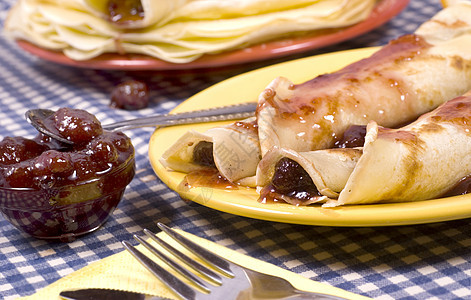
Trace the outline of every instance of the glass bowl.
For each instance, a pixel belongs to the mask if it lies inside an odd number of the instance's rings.
[[[27,188],[0,188],[0,211],[7,220],[18,229],[36,238],[56,240],[69,242],[84,234],[89,233],[99,228],[110,216],[121,200],[126,187],[131,181],[135,173],[135,158],[133,153],[127,160],[113,170],[90,180],[80,182],[70,185],[46,188],[39,190]]]

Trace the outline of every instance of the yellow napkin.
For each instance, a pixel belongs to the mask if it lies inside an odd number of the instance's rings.
[[[137,292],[174,299],[178,298],[170,291],[157,279],[126,251],[123,251],[96,262],[66,276],[30,296],[21,299],[59,299],[59,293],[64,290],[84,288],[104,288],[125,290]],[[253,258],[242,254],[209,241],[181,231],[178,231],[202,246],[226,258],[243,266],[249,266],[267,274],[277,275],[288,280],[297,288],[301,290],[320,292],[334,295],[350,299],[369,299],[369,298],[351,293],[331,286],[310,280],[299,275],[276,266]],[[165,234],[161,232],[157,235],[176,247],[178,245]],[[138,248],[144,252],[148,253],[144,247],[138,245]],[[185,252],[180,245],[179,249]]]

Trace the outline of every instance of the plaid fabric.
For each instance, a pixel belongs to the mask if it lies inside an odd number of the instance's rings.
[[[107,222],[98,230],[69,243],[54,242],[36,239],[20,232],[0,215],[0,298],[11,299],[31,294],[62,277],[93,262],[123,250],[120,241],[125,240],[132,241],[132,234],[140,232],[144,228],[156,230],[155,222],[159,221],[182,229],[244,253],[293,271],[311,279],[329,284],[349,291],[378,299],[471,299],[471,265],[469,220],[464,220],[412,226],[363,228],[343,228],[294,225],[256,220],[220,212],[192,203],[185,202],[163,184],[153,172],[147,157],[148,140],[153,129],[145,128],[125,132],[131,137],[136,149],[136,176],[125,192],[123,199]],[[17,135],[33,137],[37,132],[24,120],[24,113],[28,108],[43,107],[55,109],[64,106],[85,109],[94,114],[104,123],[169,111],[186,98],[222,80],[271,62],[263,62],[211,72],[180,73],[154,72],[127,73],[122,71],[106,71],[70,68],[40,60],[22,51],[13,43],[0,36],[0,137]],[[340,50],[381,45],[402,34],[411,32],[440,9],[439,0],[412,0],[408,7],[397,17],[383,26],[354,40],[304,54],[298,57]],[[145,79],[150,85],[152,101],[149,108],[137,111],[109,109],[109,94],[114,86],[129,78]],[[0,4],[0,18],[2,25],[13,0],[3,0]]]

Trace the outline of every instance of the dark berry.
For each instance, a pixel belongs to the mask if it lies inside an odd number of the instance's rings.
[[[114,132],[114,133],[113,137],[110,137],[110,139],[114,144],[116,148],[120,151],[124,152],[128,151],[133,148],[133,146],[130,139],[124,133],[120,132]]]
[[[73,165],[71,161],[71,157],[69,153],[64,152],[60,152],[56,150],[50,150],[41,154],[36,160],[35,164],[36,174],[40,175],[51,174],[67,174],[72,173],[73,169]]]
[[[33,179],[34,177],[32,174],[31,169],[29,165],[24,163],[20,163],[15,165],[11,165],[5,168],[3,174],[8,185],[8,187],[17,188],[21,188],[25,186],[34,186],[35,184]]]
[[[131,80],[122,83],[117,86],[113,90],[111,94],[111,101],[110,106],[113,108],[117,108],[129,110],[136,110],[144,108],[148,106],[149,102],[149,96],[148,89],[146,84],[140,81]]]
[[[0,143],[0,164],[7,165],[17,163],[21,161],[27,160],[39,155],[44,151],[48,149],[48,147],[33,140],[28,139],[21,137],[5,137]]]
[[[102,134],[103,130],[101,124],[95,116],[83,110],[67,108],[60,108],[53,116],[55,126],[61,136],[77,144],[83,144]]]
[[[119,156],[116,148],[114,144],[110,141],[101,139],[98,139],[89,144],[88,148],[90,153],[95,161],[102,165],[106,165],[110,163],[112,164],[116,162]]]

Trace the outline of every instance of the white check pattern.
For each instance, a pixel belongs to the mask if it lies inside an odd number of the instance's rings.
[[[147,157],[147,145],[152,129],[127,131],[137,150],[137,174],[128,188],[122,201],[108,222],[97,231],[70,243],[49,242],[35,239],[21,233],[0,215],[0,298],[11,299],[31,294],[64,276],[93,262],[123,250],[120,240],[132,241],[132,234],[139,232],[144,228],[156,229],[155,222],[159,221],[209,239],[249,255],[293,271],[306,277],[356,293],[378,299],[471,299],[471,242],[469,220],[464,220],[412,226],[365,228],[345,228],[304,226],[255,220],[220,212],[192,203],[185,202],[163,184],[154,174]],[[22,51],[13,43],[0,36],[0,138],[13,135],[34,136],[36,131],[24,120],[24,111],[35,107],[58,108],[64,106],[86,109],[97,116],[103,123],[156,113],[168,112],[185,99],[217,82],[274,61],[229,68],[213,72],[198,72],[175,75],[164,72],[144,73],[129,73],[118,71],[85,70],[61,66],[40,60]],[[381,45],[402,34],[413,32],[417,26],[435,14],[441,8],[438,0],[412,0],[406,10],[385,25],[367,34],[350,41],[308,53],[303,56],[340,50]],[[149,108],[132,112],[108,108],[110,90],[117,84],[129,78],[138,78],[148,81],[152,91],[152,102]],[[0,5],[0,21],[2,25],[13,0],[1,0]]]

